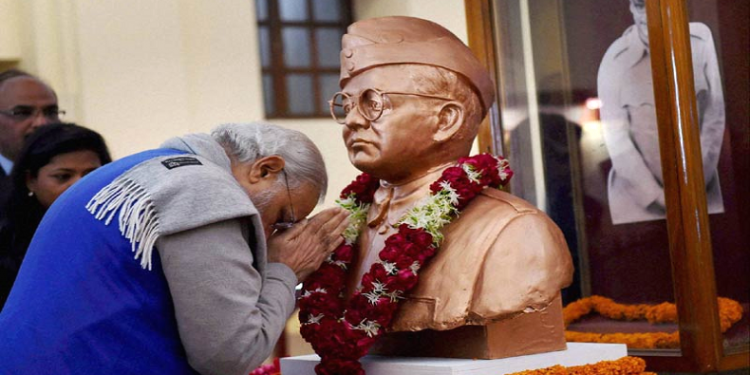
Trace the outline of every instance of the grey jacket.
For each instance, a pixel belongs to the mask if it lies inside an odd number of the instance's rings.
[[[160,237],[156,245],[171,292],[181,339],[192,367],[203,374],[229,374],[246,375],[270,355],[295,306],[294,293],[297,278],[290,268],[280,263],[267,263],[265,239],[259,213],[254,208],[250,216],[231,219]],[[230,174],[228,159],[223,149],[207,135],[178,138],[168,141],[162,147],[182,149],[213,160]],[[203,207],[209,211],[213,207]]]

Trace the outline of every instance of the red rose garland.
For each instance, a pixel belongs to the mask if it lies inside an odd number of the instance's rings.
[[[250,372],[249,375],[281,375],[280,366],[280,359],[275,357],[272,364],[262,365]]]
[[[389,325],[403,295],[417,285],[419,269],[435,254],[442,239],[441,229],[478,194],[486,187],[500,187],[508,183],[513,173],[504,158],[484,154],[458,160],[458,165],[445,170],[440,178],[430,186],[431,193],[426,202],[412,209],[398,224],[398,232],[388,237],[376,263],[363,275],[361,283],[349,301],[345,301],[344,291],[347,270],[356,250],[357,238],[380,181],[364,173],[343,190],[338,204],[351,212],[352,224],[344,234],[346,240],[319,269],[305,281],[300,306],[301,333],[322,359],[315,372],[319,375],[365,374],[358,360],[367,353],[374,342]]]

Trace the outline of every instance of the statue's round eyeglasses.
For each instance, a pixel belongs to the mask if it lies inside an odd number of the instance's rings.
[[[345,124],[347,115],[356,107],[360,115],[367,120],[371,122],[377,121],[381,117],[386,106],[390,103],[387,99],[387,95],[405,95],[422,97],[449,101],[454,99],[432,95],[417,93],[395,92],[391,91],[387,92],[383,92],[370,88],[363,91],[357,96],[353,96],[343,92],[337,92],[329,101],[330,111],[333,118],[338,124]]]

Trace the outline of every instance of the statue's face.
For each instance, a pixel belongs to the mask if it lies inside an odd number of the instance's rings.
[[[352,103],[363,103],[359,99],[359,94],[369,89],[374,89],[382,93],[382,112],[376,120],[369,120],[356,108],[350,108],[344,124],[343,137],[351,163],[360,170],[390,182],[398,182],[430,168],[430,151],[436,144],[433,137],[441,100],[414,95],[407,95],[403,93],[418,93],[416,86],[410,76],[420,66],[409,66],[409,70],[402,65],[392,65],[370,69],[352,78],[341,91],[350,96]],[[377,106],[377,102],[370,104]]]

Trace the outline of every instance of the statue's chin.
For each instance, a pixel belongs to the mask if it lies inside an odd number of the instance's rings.
[[[350,158],[352,165],[360,171],[371,175],[375,177],[380,178],[378,175],[382,175],[382,171],[377,167],[376,163],[369,161],[363,161],[355,159]]]
[[[400,157],[396,158],[387,156],[380,153],[376,153],[371,150],[349,150],[349,159],[352,165],[359,170],[372,176],[379,179],[390,182],[394,182],[406,178],[415,172],[410,168],[412,161],[407,157]]]
[[[377,171],[378,161],[377,157],[374,156],[367,152],[363,150],[349,150],[348,156],[351,163],[354,167],[363,172],[370,174],[372,174]]]
[[[366,173],[375,178],[384,180],[389,181],[389,177],[394,173],[384,166],[379,160],[368,158],[355,158],[350,157],[351,164],[360,171]]]

